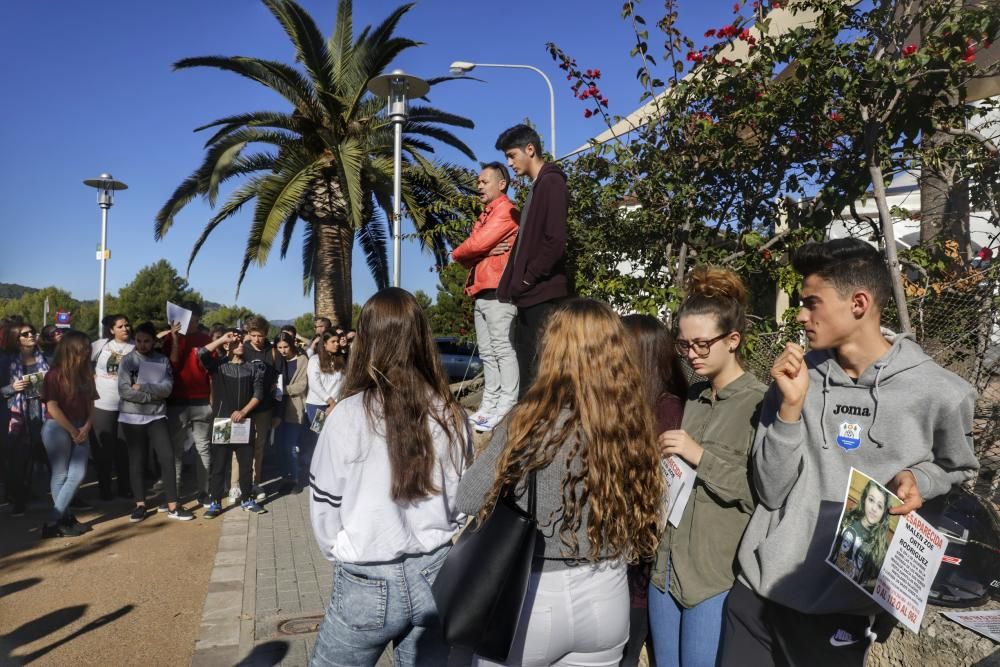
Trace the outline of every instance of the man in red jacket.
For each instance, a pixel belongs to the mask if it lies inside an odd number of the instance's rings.
[[[182,305],[193,312],[187,330],[182,333],[172,326],[171,333],[163,337],[163,352],[170,360],[174,380],[171,394],[167,401],[168,426],[173,446],[177,476],[177,489],[180,490],[181,461],[188,438],[192,436],[196,452],[196,473],[198,498],[203,504],[208,505],[208,474],[211,468],[211,435],[213,416],[210,404],[211,388],[209,375],[198,359],[198,349],[207,345],[211,340],[209,336],[198,329],[202,312],[199,304],[191,302]]]
[[[474,320],[479,351],[484,370],[484,391],[479,410],[469,418],[475,429],[481,432],[491,431],[517,401],[519,377],[518,361],[513,346],[513,322],[518,309],[512,304],[497,300],[497,287],[510,257],[509,247],[516,236],[518,227],[518,212],[506,193],[510,182],[510,176],[505,166],[497,161],[483,165],[478,178],[478,189],[485,208],[473,226],[470,236],[451,253],[452,259],[471,269],[465,287],[465,293],[474,298]],[[508,249],[494,254],[494,249],[503,241]]]
[[[520,392],[522,396],[534,378],[537,337],[549,313],[568,293],[568,281],[565,271],[565,256],[567,233],[568,193],[565,175],[558,166],[544,160],[540,138],[534,128],[521,124],[504,131],[497,140],[496,148],[502,151],[517,176],[526,176],[532,180],[531,189],[520,216],[520,229],[508,263],[497,289],[499,300],[517,305],[515,349],[520,369]]]

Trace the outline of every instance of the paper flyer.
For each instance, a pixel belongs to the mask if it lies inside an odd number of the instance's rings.
[[[889,514],[889,509],[903,503],[885,487],[858,470],[852,468],[838,527],[827,562],[905,626],[918,634],[929,593],[949,541],[913,511],[903,516]]]
[[[186,334],[189,326],[192,315],[192,311],[185,309],[178,305],[168,301],[166,305],[167,324],[170,326],[177,322],[180,322],[180,334]]]
[[[250,442],[250,420],[246,419],[240,423],[236,423],[228,418],[217,418],[213,420],[212,441],[213,444],[246,444]]]
[[[282,401],[284,394],[284,384],[283,377],[280,373],[277,378],[276,386],[274,392],[274,399],[277,401]]]
[[[944,616],[955,622],[996,642],[1000,643],[1000,610],[986,610],[982,611],[954,612],[942,612]]]
[[[668,514],[668,522],[675,527],[678,527],[686,505],[693,489],[696,473],[687,463],[677,456],[671,455],[661,460],[668,488],[667,500]]]
[[[23,375],[23,379],[28,381],[30,385],[27,395],[31,397],[36,397],[41,394],[45,373],[45,371],[39,371],[37,372]]]
[[[316,433],[320,433],[327,416],[325,410],[317,410],[314,416],[310,425],[310,430]]]

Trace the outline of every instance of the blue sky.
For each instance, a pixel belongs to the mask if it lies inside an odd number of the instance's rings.
[[[97,298],[99,264],[93,259],[100,240],[100,213],[94,191],[80,182],[106,171],[130,185],[110,210],[108,291],[115,294],[141,267],[164,257],[183,272],[192,245],[212,211],[200,201],[188,205],[162,242],[153,241],[153,216],[179,182],[201,162],[204,138],[192,128],[234,112],[285,108],[282,99],[242,77],[215,70],[172,71],[171,64],[184,57],[213,54],[257,56],[292,61],[292,48],[277,22],[257,0],[172,0],[168,2],[103,1],[98,3],[48,0],[0,3],[0,55],[5,63],[0,134],[7,158],[0,165],[5,241],[0,248],[0,281],[39,287],[56,284],[80,299]],[[583,118],[584,103],[573,99],[563,72],[549,58],[544,44],[552,40],[576,57],[581,67],[600,67],[611,112],[624,115],[635,109],[641,91],[633,76],[637,65],[627,56],[635,38],[620,17],[621,0],[468,2],[421,0],[402,21],[398,34],[427,43],[404,54],[395,65],[422,77],[443,76],[453,60],[530,64],[547,71],[556,89],[557,149],[563,155],[605,129],[597,118]],[[501,157],[492,147],[500,130],[530,117],[548,142],[548,95],[543,81],[534,72],[480,68],[474,74],[486,82],[452,82],[437,87],[430,96],[431,104],[473,119],[476,129],[456,131],[483,161]],[[237,303],[274,318],[290,318],[312,309],[312,298],[301,294],[300,243],[296,242],[283,262],[275,252],[266,267],[251,267]],[[190,272],[190,284],[210,300],[232,304],[250,216],[248,210],[219,227],[201,251]],[[732,19],[732,0],[682,1],[680,26],[695,35]],[[436,294],[432,257],[408,242],[403,249],[403,287]],[[383,19],[398,3],[394,0],[361,0],[354,7],[355,30]],[[300,0],[327,35],[333,27],[336,0]],[[354,253],[354,302],[363,303],[375,289],[362,257]],[[442,147],[438,156],[474,167],[455,151]],[[639,5],[653,19],[661,4]]]

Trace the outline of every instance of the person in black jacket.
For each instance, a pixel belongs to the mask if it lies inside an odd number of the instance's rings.
[[[568,281],[565,269],[565,259],[567,232],[568,192],[565,175],[557,165],[544,161],[540,137],[532,127],[521,124],[505,130],[496,141],[496,148],[502,151],[517,176],[528,176],[532,182],[530,192],[521,212],[519,232],[497,290],[498,300],[517,305],[515,349],[520,371],[519,393],[522,397],[535,377],[537,338],[549,313],[558,302],[568,295]],[[498,246],[496,252],[507,250]]]

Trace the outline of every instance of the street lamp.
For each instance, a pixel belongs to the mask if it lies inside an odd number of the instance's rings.
[[[559,156],[556,149],[556,134],[555,111],[554,90],[550,80],[543,71],[535,67],[527,65],[498,64],[475,63],[463,61],[455,61],[450,66],[450,72],[454,75],[459,75],[467,73],[477,67],[485,67],[519,69],[527,69],[537,73],[544,79],[548,87],[550,102],[550,152],[554,158]]]
[[[402,127],[407,118],[407,105],[408,97],[417,98],[424,96],[429,90],[429,84],[420,78],[406,74],[398,69],[388,74],[375,77],[369,81],[368,90],[376,96],[388,98],[387,115],[394,128],[393,166],[394,170],[393,189],[393,286],[400,287],[401,253],[401,173]]]
[[[96,258],[100,261],[99,322],[99,327],[103,326],[106,276],[106,263],[110,256],[107,246],[107,231],[108,211],[113,204],[113,193],[120,190],[124,190],[128,187],[125,183],[115,180],[109,173],[102,173],[99,178],[83,180],[83,184],[98,190],[98,203],[102,211],[101,246]]]

